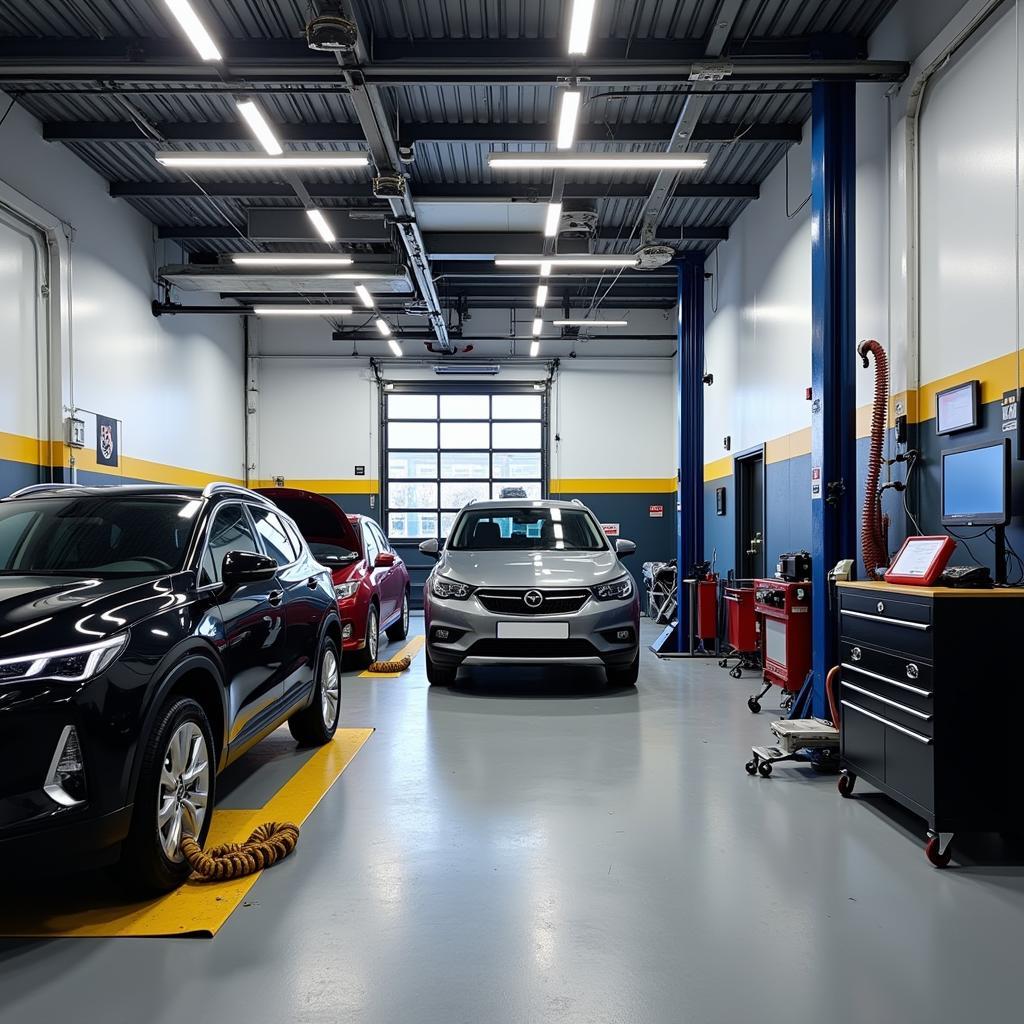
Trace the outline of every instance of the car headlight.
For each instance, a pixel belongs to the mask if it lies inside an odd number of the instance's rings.
[[[633,582],[631,577],[627,575],[609,582],[597,585],[593,589],[594,596],[599,600],[624,600],[630,598],[633,593]]]
[[[27,679],[38,680],[55,680],[63,682],[80,682],[90,679],[105,669],[120,655],[129,640],[126,632],[94,643],[60,650],[0,660],[0,684]]]
[[[468,584],[441,576],[434,575],[431,579],[431,591],[434,596],[440,599],[466,600],[470,595],[474,588]]]
[[[334,591],[337,599],[342,600],[350,598],[355,595],[360,585],[358,580],[341,583],[334,585]]]

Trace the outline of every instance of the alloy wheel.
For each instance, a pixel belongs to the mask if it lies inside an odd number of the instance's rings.
[[[410,612],[408,595],[407,593],[403,595],[402,617],[404,633],[408,633],[410,618]]]
[[[321,704],[324,723],[328,729],[333,728],[337,720],[340,698],[340,679],[338,662],[333,650],[329,648],[324,653],[321,669]]]
[[[371,662],[376,661],[379,647],[379,632],[377,614],[375,608],[371,607],[367,622],[367,631],[366,642]]]
[[[185,721],[171,735],[164,757],[159,786],[157,816],[158,839],[165,855],[171,861],[180,862],[183,858],[180,848],[182,836],[189,835],[197,838],[201,833],[206,816],[210,777],[209,755],[204,734],[198,724],[192,721]]]

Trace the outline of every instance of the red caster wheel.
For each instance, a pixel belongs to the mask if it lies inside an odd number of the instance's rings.
[[[932,836],[928,838],[925,848],[925,853],[928,860],[935,868],[945,868],[949,865],[951,858],[951,851],[948,845],[944,853],[940,853],[940,841],[938,836]]]
[[[837,782],[837,789],[841,796],[848,798],[852,796],[856,777],[849,774],[841,774]]]

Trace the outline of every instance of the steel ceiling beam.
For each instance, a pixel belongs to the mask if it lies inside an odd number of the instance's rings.
[[[474,251],[482,252],[498,238],[502,238],[502,252],[513,253],[531,251],[528,243],[538,244],[536,233],[515,232],[504,235],[467,232],[427,232],[424,236],[429,248],[450,246],[458,239],[463,245],[474,241],[473,234],[479,234]],[[387,241],[391,236],[391,229],[384,226],[384,220],[339,220],[337,215],[346,211],[324,208],[323,211],[334,228],[341,246],[351,243],[361,244]],[[295,228],[309,226],[309,220],[299,208],[286,211],[264,211],[261,207],[248,210],[250,218],[248,237],[255,241],[274,241],[319,242],[319,236],[311,229],[302,235],[283,226],[271,235],[266,228],[254,228],[253,218],[269,212],[295,214]],[[213,240],[238,238],[238,231],[232,225],[161,225],[157,227],[158,238],[181,240]],[[667,242],[689,240],[727,240],[729,230],[727,225],[686,225],[669,228],[659,227],[658,239]],[[597,239],[614,241],[627,236],[618,227],[603,227],[597,233]],[[439,252],[450,252],[451,248],[438,248]]]
[[[294,191],[289,184],[281,182],[226,182],[209,181],[204,178],[200,185],[187,181],[111,181],[109,188],[110,196],[130,198],[202,198],[206,195],[219,198],[294,198]],[[457,183],[453,184],[430,184],[416,182],[416,194],[418,201],[472,203],[491,202],[528,203],[547,204],[551,185]],[[752,183],[703,183],[678,184],[671,195],[676,199],[704,198],[711,199],[757,199],[760,186]],[[643,183],[596,183],[566,184],[564,194],[565,199],[610,199],[647,197],[650,188]],[[313,198],[373,201],[369,183],[310,182],[306,185]]]
[[[60,37],[6,37],[0,40],[0,81],[13,82],[117,80],[121,82],[288,82],[293,83],[337,81],[343,77],[337,63],[327,56],[308,50],[302,40],[232,40],[225,44],[225,62],[216,66],[202,63],[179,39],[72,39]],[[502,40],[496,49],[485,49],[483,40],[459,40],[456,54],[445,54],[442,43],[433,41],[376,45],[372,61],[360,53],[359,72],[367,86],[397,86],[444,82],[554,85],[571,71],[592,85],[674,83],[687,78],[697,64],[706,64],[703,40],[638,40],[630,44],[629,54],[602,54],[600,46],[584,59],[569,64],[560,45],[545,56],[541,51],[550,41]],[[730,81],[902,81],[908,72],[907,62],[863,59],[862,47],[851,56],[849,45],[831,45],[828,36],[794,46],[786,39],[766,40],[724,57]]]
[[[547,123],[519,124],[488,123],[476,124],[427,123],[407,125],[401,129],[401,144],[447,143],[464,144],[520,143],[533,144],[548,142],[554,136],[555,126]],[[152,137],[131,121],[51,121],[43,123],[43,138],[49,141],[74,142],[104,141],[145,143],[153,141]],[[798,123],[765,123],[745,124],[725,122],[700,124],[695,127],[691,141],[721,143],[764,143],[799,142],[802,126]],[[165,141],[172,142],[197,142],[252,143],[252,133],[245,124],[213,122],[169,122],[154,124]],[[577,142],[629,144],[661,143],[672,130],[671,124],[647,123],[608,127],[605,123],[584,125],[577,132]],[[362,143],[365,137],[358,125],[331,122],[312,124],[275,124],[275,135],[284,142],[307,143]]]

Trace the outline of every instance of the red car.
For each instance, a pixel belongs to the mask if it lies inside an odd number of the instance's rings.
[[[380,629],[385,629],[390,640],[403,640],[408,634],[410,579],[404,562],[396,553],[375,521],[363,515],[348,515],[336,502],[319,494],[292,488],[258,489],[295,521],[317,561],[331,569],[343,630],[343,651],[354,655],[359,664],[366,666],[377,660]]]

